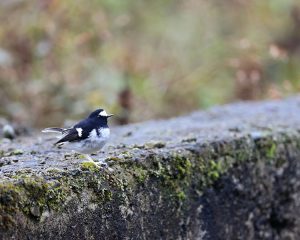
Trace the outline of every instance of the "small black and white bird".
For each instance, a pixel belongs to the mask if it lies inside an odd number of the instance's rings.
[[[66,128],[52,127],[42,130],[42,132],[47,133],[59,133],[63,135],[54,145],[59,146],[63,146],[63,148],[68,150],[72,150],[76,152],[84,154],[90,161],[94,161],[88,154],[94,153],[101,149],[106,143],[110,135],[110,130],[108,124],[108,118],[114,115],[112,114],[107,114],[105,110],[101,109],[98,109],[93,112],[85,119],[76,124],[70,128]]]

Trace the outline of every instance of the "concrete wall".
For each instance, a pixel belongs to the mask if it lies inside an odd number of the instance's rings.
[[[110,143],[103,152],[93,156],[94,160],[107,162],[108,166],[99,168],[89,163],[85,163],[81,156],[70,154],[52,147],[53,137],[36,135],[20,137],[12,141],[2,140],[1,144],[0,173],[0,239],[209,239],[300,239],[300,197],[300,164],[298,160],[300,155],[300,98],[293,98],[282,101],[236,104],[215,108],[205,112],[196,112],[184,117],[161,121],[154,121],[117,128],[112,128],[113,136]]]

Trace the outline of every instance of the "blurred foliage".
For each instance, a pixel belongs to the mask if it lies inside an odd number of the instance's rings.
[[[124,123],[160,117],[168,117],[186,113],[196,109],[238,100],[250,100],[270,98],[279,98],[298,92],[300,88],[300,5],[298,0],[210,0],[161,0],[144,1],[92,0],[88,1],[80,0],[1,0],[0,5],[0,115],[8,116],[11,120],[34,126],[45,126],[61,124],[66,117],[78,118],[95,108],[101,106],[118,115],[117,122]]]

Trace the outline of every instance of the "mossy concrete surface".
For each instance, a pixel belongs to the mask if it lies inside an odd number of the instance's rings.
[[[12,141],[3,139],[1,143],[0,160],[0,239],[7,239],[300,239],[300,161],[300,98],[295,97],[282,101],[243,103],[214,108],[205,112],[196,112],[183,117],[167,120],[153,121],[116,128],[112,128],[113,138],[103,151],[92,157],[97,161],[106,163],[107,166],[98,167],[91,163],[86,163],[82,156],[64,152],[51,146],[56,137],[34,133],[30,136],[20,137]]]

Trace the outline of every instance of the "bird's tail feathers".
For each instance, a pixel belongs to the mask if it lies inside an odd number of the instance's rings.
[[[51,128],[46,128],[41,131],[44,133],[64,133],[66,130],[67,129],[55,127],[49,127]]]

